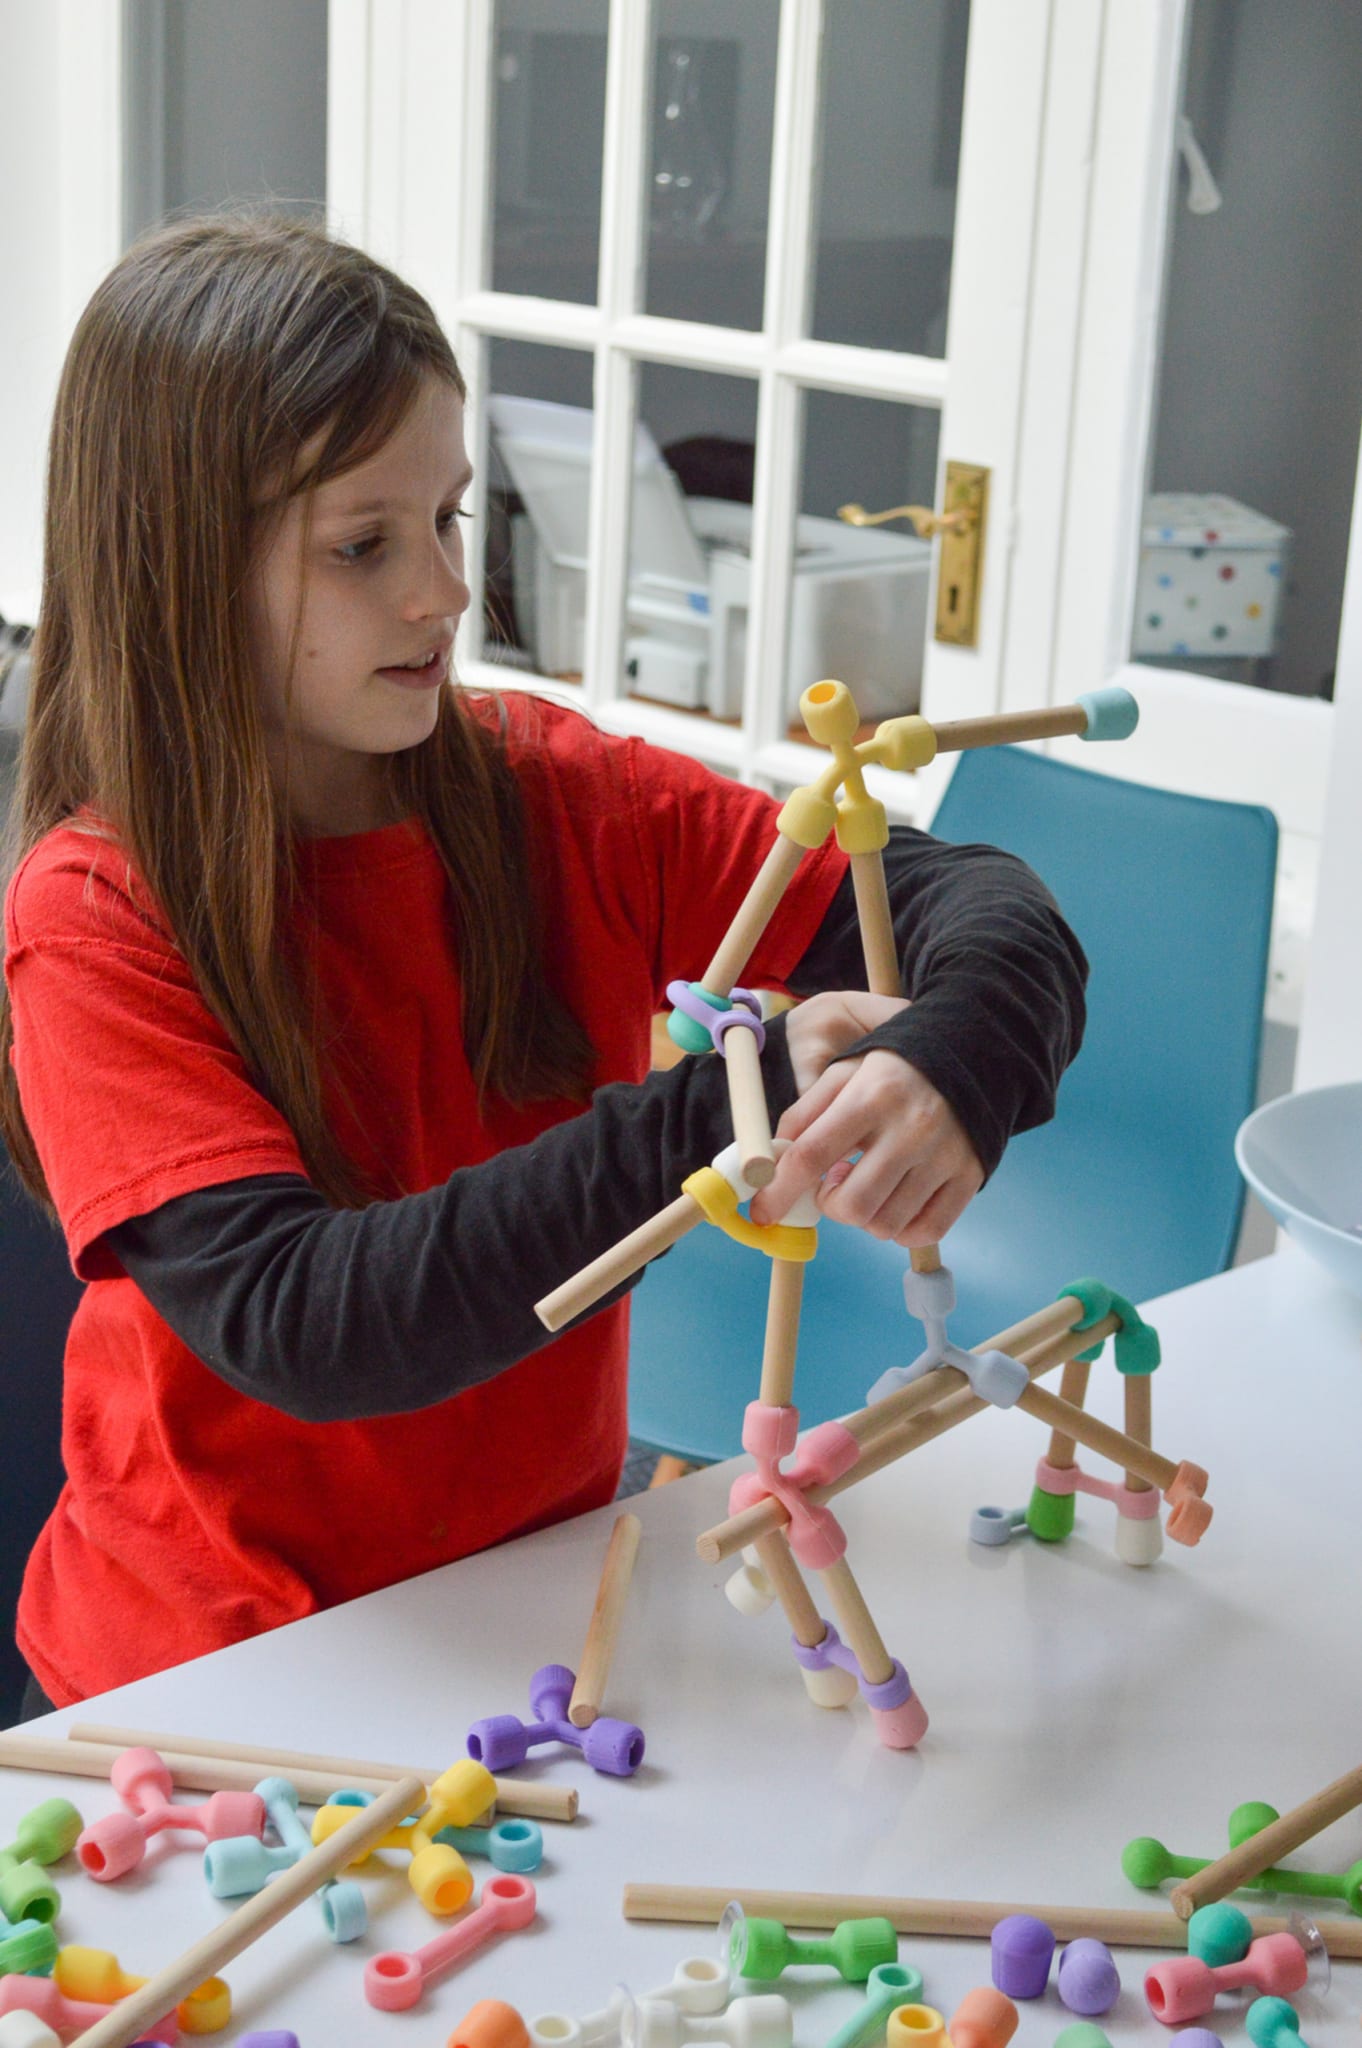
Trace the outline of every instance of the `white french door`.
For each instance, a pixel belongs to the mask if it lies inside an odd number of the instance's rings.
[[[937,467],[961,459],[991,471],[991,505],[976,647],[926,643],[921,698],[938,715],[965,716],[991,709],[1004,695],[1013,543],[1047,94],[1052,93],[1052,0],[974,0],[969,12],[946,332],[939,355],[813,339],[809,321],[823,83],[831,10],[824,0],[780,0],[760,324],[728,326],[649,313],[643,281],[656,10],[649,0],[614,0],[608,12],[598,272],[590,302],[490,289],[497,8],[488,0],[331,0],[329,198],[334,224],[392,262],[426,291],[454,338],[473,392],[474,461],[487,474],[483,401],[490,349],[509,341],[590,355],[594,443],[581,681],[553,683],[614,728],[631,730],[776,787],[808,775],[808,753],[790,740],[786,688],[802,438],[810,407],[846,396],[936,415]],[[755,449],[741,718],[725,724],[641,700],[627,690],[631,472],[640,382],[660,365],[745,383],[755,400]],[[515,681],[485,657],[476,595],[459,661],[466,680]],[[883,791],[900,816],[930,812],[938,787],[893,777]],[[855,17],[840,9],[838,31],[855,33]]]

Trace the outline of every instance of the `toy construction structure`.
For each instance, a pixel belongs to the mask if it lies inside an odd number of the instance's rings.
[[[971,1353],[949,1343],[946,1323],[955,1301],[953,1279],[934,1246],[914,1251],[903,1281],[907,1308],[925,1327],[928,1344],[914,1364],[883,1376],[859,1413],[813,1428],[800,1444],[793,1395],[804,1269],[816,1251],[818,1213],[812,1196],[804,1196],[781,1225],[756,1226],[739,1208],[774,1175],[776,1153],[759,1065],[763,1034],[758,999],[736,983],[804,856],[833,833],[851,861],[869,991],[898,997],[902,992],[882,858],[889,837],[886,807],[865,788],[868,765],[910,772],[946,752],[1065,734],[1095,741],[1127,738],[1139,714],[1127,691],[1106,688],[1061,707],[933,725],[917,715],[891,719],[858,743],[858,711],[844,683],[826,680],[805,691],[799,706],[808,732],[832,757],[817,779],[792,793],[778,815],[776,840],[700,984],[671,983],[671,1034],[687,1051],[719,1050],[726,1062],[735,1142],[684,1182],[677,1198],[535,1307],[546,1327],[558,1330],[705,1219],[772,1260],[760,1392],[746,1410],[742,1440],[757,1468],[734,1483],[728,1520],[698,1538],[699,1555],[710,1564],[743,1550],[749,1561],[728,1590],[740,1607],[780,1599],[809,1696],[821,1706],[846,1705],[860,1687],[883,1744],[910,1749],[927,1729],[927,1714],[900,1661],[889,1654],[847,1562],[845,1535],[827,1504],[833,1496],[990,1405],[1023,1408],[1052,1428],[1025,1520],[1036,1535],[1053,1542],[1070,1533],[1077,1490],[1109,1497],[1117,1508],[1117,1553],[1126,1563],[1148,1564],[1160,1553],[1159,1494],[1169,1505],[1168,1536],[1194,1545],[1210,1520],[1204,1470],[1159,1456],[1151,1442],[1150,1375],[1160,1360],[1156,1336],[1128,1303],[1098,1282],[1084,1281]],[[1090,1365],[1110,1335],[1125,1388],[1125,1431],[1097,1421],[1083,1409]],[[1124,1474],[1116,1485],[1087,1476],[1075,1463],[1078,1444],[1113,1462]],[[837,1621],[823,1618],[803,1571],[820,1578]],[[1038,1376],[1063,1365],[1060,1395],[1037,1386]],[[992,1534],[1005,1536],[1016,1519],[994,1510]]]

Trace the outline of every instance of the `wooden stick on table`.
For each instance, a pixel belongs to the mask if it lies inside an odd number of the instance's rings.
[[[163,1969],[157,1972],[78,2037],[77,2048],[125,2048],[143,2034],[147,2025],[171,2011],[181,2000],[316,1891],[409,1814],[417,1811],[425,1804],[425,1789],[419,1777],[407,1776],[389,1784],[370,1807],[363,1808],[324,1843],[314,1848]]]
[[[598,1718],[643,1528],[638,1516],[624,1511],[614,1521],[567,1716],[574,1727],[587,1728]]]
[[[1185,1921],[1198,1907],[1221,1899],[1339,1819],[1362,1804],[1362,1765],[1336,1780],[1175,1887],[1169,1898],[1176,1914]]]
[[[724,1887],[629,1883],[624,1887],[623,1912],[626,1920],[716,1924],[726,1905],[736,1899],[749,1915],[775,1919],[792,1928],[829,1929],[848,1918],[887,1917],[900,1934],[987,1939],[999,1920],[1015,1913],[1042,1918],[1062,1942],[1087,1936],[1115,1945],[1143,1948],[1186,1948],[1186,1925],[1172,1913],[1150,1909],[1112,1909],[979,1901],[959,1901],[874,1895],[831,1895],[734,1886]],[[1329,1955],[1337,1959],[1362,1959],[1362,1925],[1353,1919],[1331,1918],[1318,1923]],[[1287,1930],[1289,1920],[1280,1916],[1252,1916],[1253,1936]]]
[[[305,1803],[322,1802],[338,1787],[375,1792],[402,1776],[418,1776],[429,1786],[447,1766],[423,1768],[205,1739],[103,1724],[75,1722],[68,1728],[66,1741],[0,1735],[0,1763],[86,1776],[108,1776],[110,1754],[141,1745],[156,1749],[171,1770],[173,1781],[183,1789],[251,1789],[262,1775],[283,1775],[293,1781]],[[502,1815],[566,1822],[576,1819],[579,1804],[576,1786],[496,1777],[496,1811]],[[37,1753],[33,1761],[22,1761],[13,1752]],[[72,1752],[89,1762],[70,1762]]]

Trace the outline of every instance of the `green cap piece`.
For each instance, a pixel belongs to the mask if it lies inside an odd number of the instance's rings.
[[[1208,1860],[1174,1855],[1163,1843],[1152,1837],[1140,1837],[1128,1842],[1122,1852],[1122,1871],[1129,1881],[1141,1888],[1155,1889],[1169,1876],[1188,1877],[1207,1867]]]
[[[734,1926],[730,1936],[730,1966],[734,1973],[751,1980],[770,1980],[778,1977],[791,1959],[792,1945],[784,1927],[773,1919],[747,1916]]]
[[[834,1930],[829,1947],[831,1951],[829,1958],[847,1982],[865,1983],[876,1966],[897,1962],[898,1937],[891,1921],[885,1917],[874,1916],[843,1921]],[[909,1999],[900,1999],[900,2003],[915,2001]]]
[[[40,1866],[31,1860],[20,1861],[7,1852],[0,1852],[0,1912],[11,1924],[27,1919],[49,1922],[55,1918],[60,1906],[59,1894]]]
[[[1053,1495],[1037,1485],[1033,1488],[1026,1512],[1026,1524],[1033,1535],[1044,1542],[1060,1542],[1072,1534],[1075,1524],[1075,1498],[1073,1494]]]
[[[1220,1901],[1195,1910],[1187,1922],[1187,1952],[1213,1968],[1239,1962],[1246,1956],[1253,1937],[1252,1923],[1242,1911],[1228,1902]]]
[[[84,1827],[82,1815],[67,1799],[54,1797],[40,1803],[23,1816],[18,1825],[14,1847],[18,1856],[45,1865],[58,1861],[72,1850]]]
[[[0,1942],[0,1976],[12,1973],[40,1976],[50,1976],[59,1950],[55,1931],[50,1925],[30,1919],[14,1925]]]
[[[1091,2021],[1080,2021],[1067,2026],[1056,2036],[1054,2048],[1113,2048],[1110,2039],[1103,2030]]]
[[[1280,1816],[1277,1810],[1266,1802],[1250,1801],[1242,1803],[1231,1812],[1228,1824],[1228,1838],[1230,1847],[1235,1848],[1278,1820]]]

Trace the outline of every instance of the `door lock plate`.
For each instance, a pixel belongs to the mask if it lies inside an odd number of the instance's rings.
[[[939,642],[966,647],[977,646],[982,572],[987,519],[989,468],[953,461],[946,464],[942,515],[967,514],[967,521],[953,531],[954,523],[941,532],[934,638]]]

